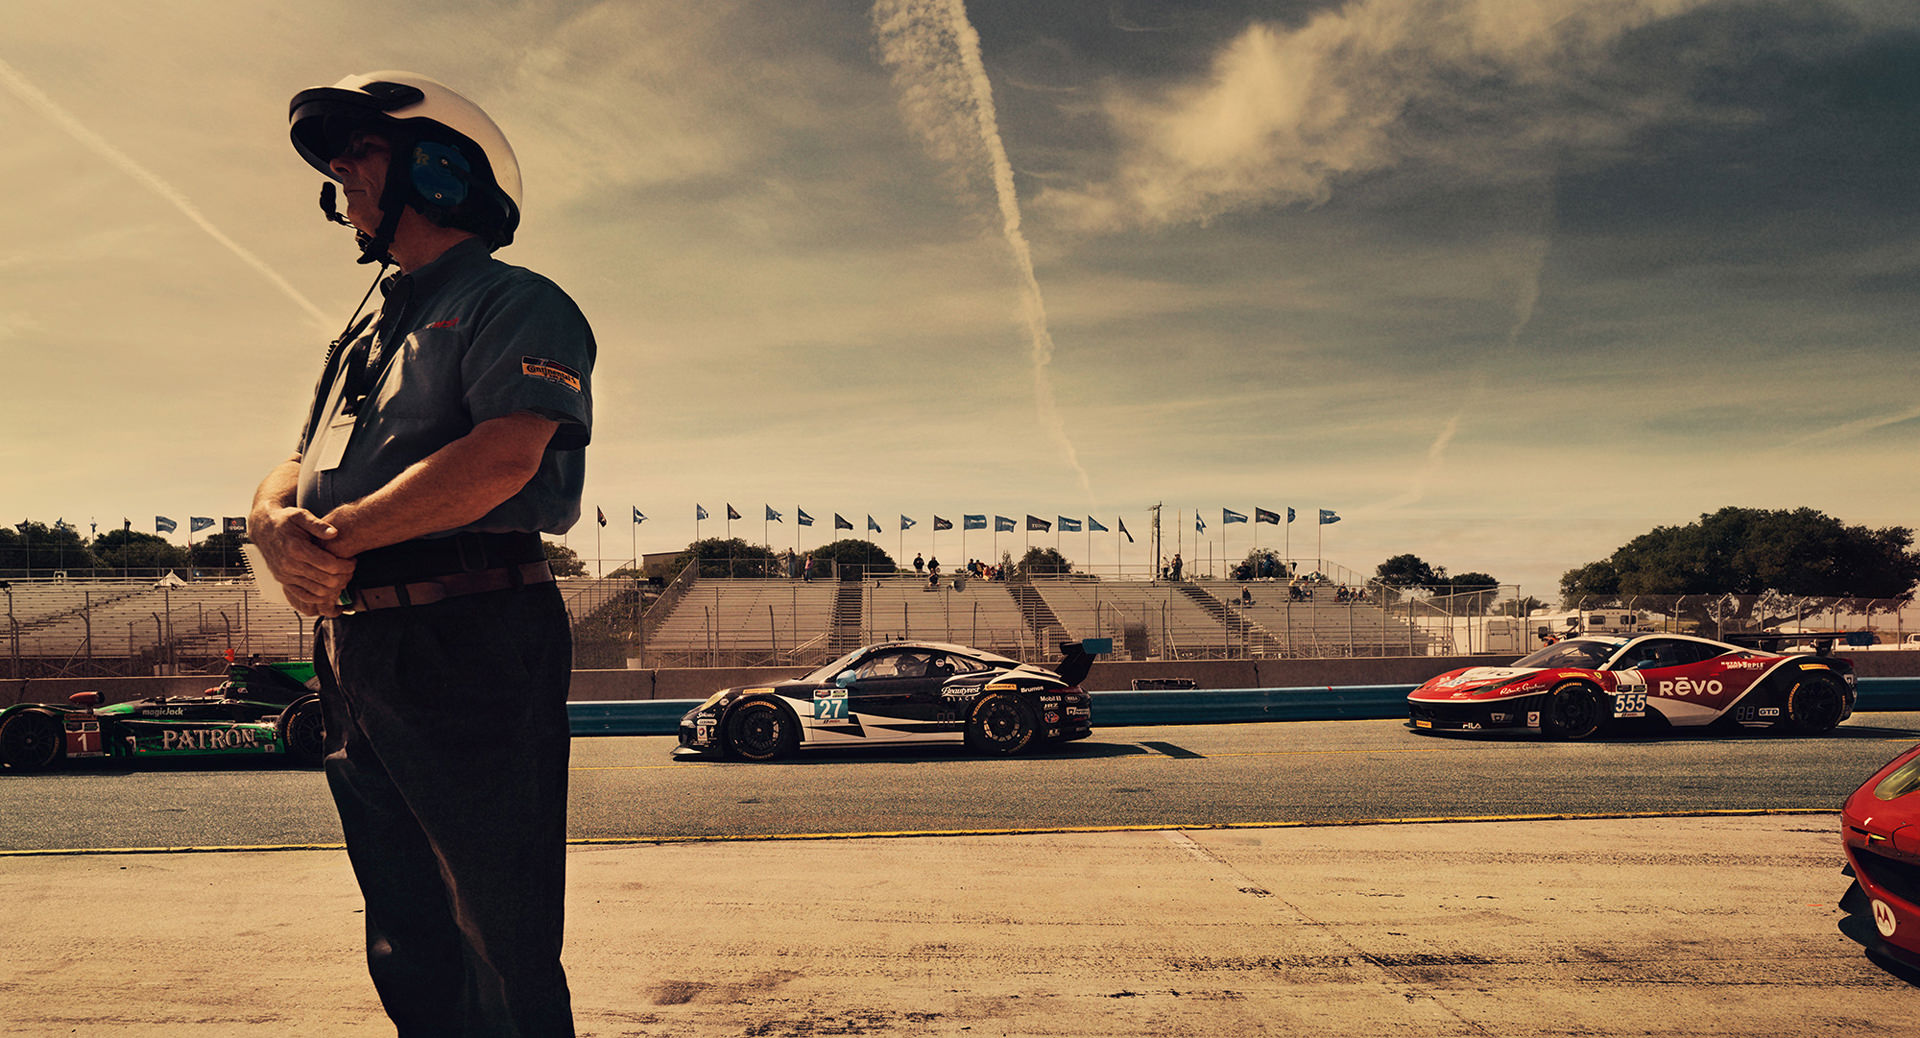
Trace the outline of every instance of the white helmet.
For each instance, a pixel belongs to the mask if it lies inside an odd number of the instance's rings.
[[[381,228],[365,243],[364,263],[385,258],[402,206],[411,206],[436,223],[474,231],[497,248],[510,244],[519,223],[522,185],[516,157],[500,128],[480,107],[434,79],[407,71],[380,71],[346,77],[332,86],[303,90],[293,97],[289,107],[292,143],[304,159],[332,180],[337,178],[328,164],[345,150],[352,132],[371,130],[388,137],[395,157],[379,204],[386,215]],[[331,217],[331,183],[321,202]]]

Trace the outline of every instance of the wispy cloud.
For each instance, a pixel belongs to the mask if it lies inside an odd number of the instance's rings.
[[[1050,189],[1040,200],[1080,227],[1102,229],[1203,222],[1230,212],[1267,206],[1326,202],[1340,178],[1393,167],[1413,148],[1402,136],[1410,107],[1457,92],[1461,82],[1505,81],[1522,90],[1581,73],[1590,59],[1628,30],[1697,6],[1705,0],[1553,0],[1524,4],[1495,0],[1362,0],[1320,13],[1297,27],[1255,21],[1218,51],[1205,77],[1167,87],[1112,89],[1104,113],[1125,146],[1112,176],[1098,183]],[[1551,126],[1503,126],[1509,148],[1545,136],[1618,132],[1607,125],[1570,127],[1560,111]],[[1460,152],[1469,161],[1484,161],[1476,141]]]
[[[1067,432],[1056,402],[1050,371],[1054,347],[1028,241],[1021,227],[1021,213],[1008,157],[998,128],[990,84],[981,57],[979,39],[959,0],[880,0],[872,12],[883,57],[892,68],[904,111],[936,157],[964,171],[967,164],[985,162],[1000,215],[1000,228],[1021,281],[1021,313],[1029,334],[1036,409],[1041,424],[1075,473],[1082,491],[1092,499],[1090,479]]]
[[[21,76],[10,64],[0,59],[0,81],[11,93],[37,110],[77,141],[114,165],[169,203],[216,242],[264,277],[311,317],[319,327],[327,327],[329,318],[294,286],[264,261],[223,232],[180,192],[96,133]]]

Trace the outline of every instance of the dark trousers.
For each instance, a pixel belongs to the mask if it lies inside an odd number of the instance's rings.
[[[572,1036],[571,1000],[561,963],[569,726],[565,708],[572,658],[569,623],[557,590],[551,583],[319,621],[316,628],[315,664],[322,687],[328,752],[325,767],[365,903],[368,967],[383,1004],[402,1038],[414,1036]]]

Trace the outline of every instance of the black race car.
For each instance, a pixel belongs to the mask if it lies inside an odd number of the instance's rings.
[[[14,772],[33,772],[53,767],[65,760],[96,758],[155,758],[281,755],[301,765],[317,765],[324,753],[322,712],[310,662],[293,662],[258,665],[232,664],[224,682],[199,696],[156,697],[102,706],[100,692],[76,692],[65,706],[27,702],[0,710],[0,765]]]
[[[733,755],[751,761],[775,760],[801,747],[962,742],[979,753],[1011,756],[1034,745],[1086,738],[1091,734],[1091,700],[1080,686],[1098,654],[1112,651],[1110,638],[1062,644],[1063,660],[1055,670],[1022,663],[993,653],[945,643],[900,641],[862,647],[800,678],[763,685],[723,689],[683,716],[675,758]]]

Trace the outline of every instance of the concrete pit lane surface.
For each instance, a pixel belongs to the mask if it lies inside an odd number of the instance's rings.
[[[1920,992],[1873,964],[1839,929],[1844,889],[1835,813],[1091,832],[972,837],[795,839],[574,846],[570,852],[568,964],[581,1036],[1033,1035],[1054,1036],[1416,1035],[1835,1035],[1920,1034]],[[0,896],[11,909],[0,935],[0,1011],[10,1035],[391,1035],[361,966],[359,898],[340,850],[267,852],[18,855],[0,862]]]

